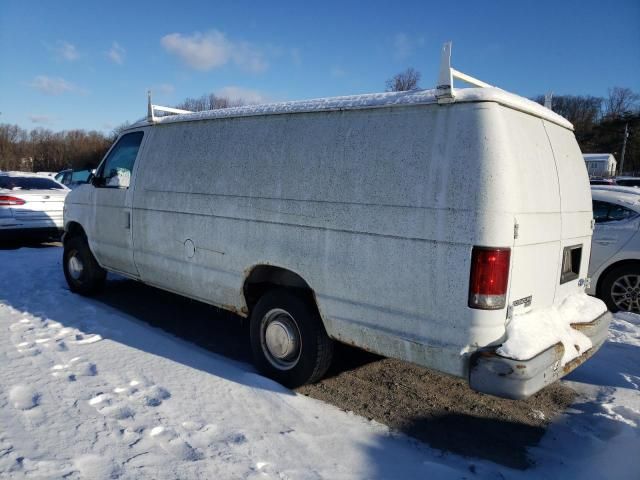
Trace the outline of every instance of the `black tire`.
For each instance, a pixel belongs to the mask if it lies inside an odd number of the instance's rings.
[[[71,291],[83,295],[88,296],[98,292],[104,285],[107,272],[98,264],[89,247],[85,238],[81,236],[77,235],[64,241],[63,268],[65,277]],[[79,263],[81,270],[79,271],[77,265],[72,259]]]
[[[325,374],[331,363],[333,352],[333,342],[328,336],[315,306],[304,298],[284,289],[275,289],[264,294],[252,310],[250,318],[250,331],[251,345],[255,364],[262,373],[288,387],[293,388],[318,381]],[[289,327],[291,335],[282,338],[291,338],[299,335],[299,348],[291,347],[296,342],[287,343],[291,348],[290,358],[278,358],[272,354],[267,343],[267,329],[271,324],[271,333],[288,331],[285,326]]]
[[[605,302],[609,310],[613,312],[622,311],[630,311],[636,313],[640,313],[640,264],[623,264],[607,272],[600,282],[598,289],[597,296]]]

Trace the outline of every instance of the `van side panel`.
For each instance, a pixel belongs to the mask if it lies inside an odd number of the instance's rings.
[[[155,126],[154,140],[142,164],[134,204],[135,259],[143,280],[199,299],[238,310],[243,306],[242,283],[253,265],[271,264],[297,272],[315,291],[329,335],[381,353],[405,358],[461,375],[460,350],[469,343],[469,324],[477,316],[486,320],[481,341],[496,341],[504,331],[504,312],[471,312],[467,305],[470,252],[478,234],[476,225],[489,195],[489,182],[499,169],[484,164],[486,143],[478,126],[484,109],[470,103],[443,108],[436,105],[387,109],[223,119]],[[481,215],[493,224],[484,230],[484,238],[496,245],[510,245],[514,220],[496,212]],[[413,344],[451,351],[458,360],[454,366],[449,358],[436,366],[434,358],[416,358],[410,351]],[[195,247],[195,253],[189,258],[189,239]],[[393,346],[381,344],[383,338],[390,338]]]
[[[467,306],[471,248],[475,245],[513,248],[509,301],[533,294],[534,308],[554,302],[561,239],[560,190],[552,149],[542,119],[489,102],[484,102],[234,118],[157,124],[137,178],[133,217],[135,261],[143,281],[239,312],[245,307],[241,289],[245,278],[254,265],[273,265],[295,271],[313,288],[329,335],[347,343],[458,375],[466,373],[465,353],[503,340],[508,308],[495,311],[472,310]],[[514,226],[518,222],[518,238],[514,239]]]

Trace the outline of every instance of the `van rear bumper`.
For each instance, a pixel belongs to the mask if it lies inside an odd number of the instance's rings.
[[[608,334],[608,329],[612,316],[610,312],[606,312],[593,321],[588,323],[572,324],[572,327],[589,337],[593,346],[577,358],[561,367],[560,364],[564,349],[560,342],[528,360],[517,360],[500,356],[495,352],[495,348],[488,350],[481,350],[472,355],[469,368],[469,384],[472,389],[480,392],[511,399],[522,399],[530,396],[569,373],[588,359],[599,349],[606,339]]]

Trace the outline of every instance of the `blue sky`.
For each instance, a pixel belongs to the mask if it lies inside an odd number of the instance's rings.
[[[146,89],[153,89],[155,103],[175,105],[186,97],[216,92],[257,102],[300,99],[381,91],[387,78],[410,65],[422,72],[422,88],[435,85],[441,44],[453,40],[452,64],[459,70],[526,97],[541,93],[606,95],[608,86],[627,86],[640,93],[640,1],[588,1],[386,2],[380,1],[256,2],[129,1],[89,2],[55,1],[19,1],[0,2],[0,123],[15,123],[29,129],[41,126],[55,130],[78,128],[108,131],[125,121],[134,121],[146,114]]]

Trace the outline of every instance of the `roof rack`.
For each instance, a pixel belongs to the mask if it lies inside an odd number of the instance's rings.
[[[438,103],[450,103],[455,101],[455,91],[453,85],[453,79],[455,78],[477,87],[486,88],[491,88],[491,85],[455,69],[451,65],[451,56],[452,42],[448,42],[443,45],[442,51],[440,68],[436,90],[436,96]]]
[[[147,120],[150,122],[155,123],[158,118],[154,115],[156,111],[163,112],[170,114],[182,114],[193,113],[192,111],[184,110],[168,107],[161,106],[152,104],[151,97],[151,91],[148,91],[148,109]]]

